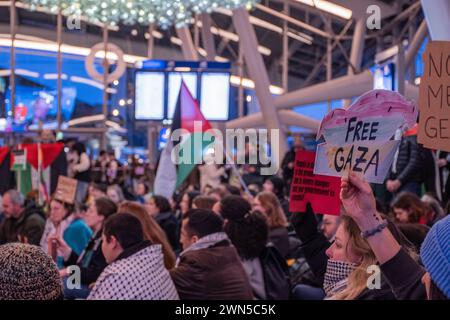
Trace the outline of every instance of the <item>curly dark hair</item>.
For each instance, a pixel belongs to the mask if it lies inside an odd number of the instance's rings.
[[[250,204],[247,200],[240,196],[234,195],[229,195],[222,199],[220,203],[220,214],[226,221],[224,229],[233,244],[236,248],[240,257],[243,259],[250,259],[258,257],[264,249],[268,241],[269,230],[268,223],[264,215],[258,211],[253,212]]]
[[[235,220],[228,219],[224,226],[224,230],[237,250],[239,255],[243,259],[251,259],[259,257],[267,244],[269,235],[269,228],[266,219],[263,214],[258,211],[246,213],[242,219]]]

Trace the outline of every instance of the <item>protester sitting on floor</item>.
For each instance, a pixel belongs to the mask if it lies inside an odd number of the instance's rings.
[[[136,185],[135,189],[135,193],[137,196],[138,201],[141,203],[145,203],[145,200],[148,195],[149,195],[150,189],[148,185],[145,181],[141,180]]]
[[[289,202],[287,198],[286,199],[285,186],[285,182],[280,177],[276,176],[271,176],[264,182],[263,187],[264,191],[274,193],[277,197],[283,210],[283,211],[288,219],[290,218],[289,206]]]
[[[155,220],[148,212],[146,208],[142,205],[136,202],[125,201],[119,206],[118,213],[128,213],[133,215],[139,219],[142,225],[145,239],[150,241],[154,244],[159,244],[162,246],[162,250],[164,258],[164,262],[166,269],[171,270],[175,265],[176,257],[174,252],[164,231],[158,224]]]
[[[196,197],[201,195],[202,194],[198,191],[186,191],[181,198],[180,204],[180,208],[182,216],[184,216],[189,210],[193,208],[193,201]]]
[[[107,185],[103,183],[91,183],[89,186],[88,190],[87,203],[90,204],[96,199],[99,198],[108,196],[107,195]]]
[[[294,287],[292,297],[296,300],[321,300],[326,296],[322,286],[314,275],[306,260],[300,244],[300,246],[295,253],[296,260],[290,268],[292,282]],[[324,215],[320,224],[320,230],[327,240],[331,243],[335,241],[335,235],[341,221],[340,216],[332,215]],[[343,214],[343,210],[341,208],[341,214]]]
[[[226,300],[249,299],[253,298],[252,290],[246,273],[241,263],[237,252],[224,232],[222,232],[223,220],[220,216],[209,210],[199,209],[194,209],[187,212],[182,223],[181,241],[184,250],[180,255],[177,267],[170,271],[173,281],[182,300]]]
[[[241,194],[241,189],[238,187],[234,185],[228,184],[223,184],[223,186],[228,193],[232,195],[235,195],[240,196]]]
[[[396,224],[398,228],[402,233],[413,245],[415,249],[415,251],[419,253],[420,251],[421,246],[426,237],[426,236],[430,229],[428,226],[420,224],[414,223],[398,223]]]
[[[407,192],[400,192],[394,199],[391,204],[392,210],[395,216],[396,221],[402,223],[417,223],[426,224],[426,216],[428,209],[426,205],[422,202],[420,200],[415,194]]]
[[[212,210],[215,204],[218,202],[216,198],[211,196],[207,196],[201,195],[196,197],[195,197],[193,201],[193,209],[205,209]]]
[[[289,298],[290,294],[290,285],[288,268],[286,263],[278,251],[273,245],[268,243],[269,239],[269,228],[265,217],[259,212],[252,212],[250,203],[241,197],[233,195],[224,198],[221,202],[221,214],[225,221],[224,230],[237,250],[252,287],[254,297],[257,299],[278,300],[285,300]]]
[[[56,266],[49,255],[46,254],[40,247],[33,245],[18,243],[11,243],[0,246],[0,300],[58,300],[63,298],[63,293],[61,280]]]
[[[41,239],[40,244],[44,251],[51,255],[52,253],[52,246],[49,240],[53,237],[61,237],[76,254],[80,255],[88,243],[92,235],[92,231],[83,220],[78,217],[75,213],[72,213],[73,207],[53,197],[50,202],[50,214],[46,222],[44,232]],[[57,261],[61,263],[58,267],[62,267],[62,261]]]
[[[162,196],[158,195],[154,195],[147,201],[145,206],[148,212],[156,221],[159,225],[164,231],[171,246],[174,251],[178,251],[180,246],[179,243],[179,225],[178,221],[173,212],[171,212],[171,207],[168,199]]]
[[[45,217],[41,209],[37,207],[32,203],[27,206],[23,195],[18,190],[10,189],[3,196],[4,220],[0,226],[0,245],[5,243],[16,242],[22,242],[37,245],[39,245],[45,226]]]
[[[365,180],[352,173],[348,177],[342,178],[340,198],[347,213],[366,235],[366,240],[380,265],[381,271],[392,291],[397,299],[432,299],[448,300],[450,296],[450,217],[448,216],[436,223],[429,231],[421,247],[420,256],[425,269],[409,255],[393,235],[391,230],[386,228],[385,223],[376,211],[374,196],[369,184]]]
[[[287,258],[290,252],[290,247],[288,231],[287,227],[288,223],[279,201],[277,197],[271,192],[261,192],[254,198],[253,209],[262,213],[266,216],[269,227],[269,239],[279,251],[283,258]]]
[[[215,197],[217,200],[218,201],[222,200],[225,197],[231,194],[225,187],[226,186],[222,185],[218,187],[211,190],[206,194],[209,196]]]
[[[164,266],[164,260],[161,245],[145,240],[142,225],[138,218],[131,214],[123,213],[114,214],[107,219],[104,224],[102,239],[102,251],[108,265],[102,272],[89,295],[87,300],[178,300],[178,295],[168,271]]]
[[[107,188],[107,195],[109,199],[113,201],[116,205],[118,205],[125,200],[125,198],[122,189],[119,185],[115,184],[116,185],[112,185]]]
[[[439,202],[436,198],[429,194],[424,194],[420,199],[423,203],[427,205],[428,209],[426,216],[427,225],[431,227],[432,225],[445,216],[444,211]]]
[[[323,215],[323,218],[320,227],[320,229],[325,237],[331,242],[334,241],[334,238],[338,227],[340,223],[340,217],[335,215]]]
[[[104,222],[109,216],[117,212],[117,207],[112,201],[104,197],[94,199],[94,202],[90,205],[85,218],[87,224],[94,232],[88,244],[81,255],[77,255],[67,244],[62,237],[49,238],[52,240],[56,240],[58,244],[59,255],[63,256],[65,266],[77,265],[80,269],[80,281],[82,285],[80,289],[69,289],[67,286],[67,280],[63,282],[65,286],[65,290],[64,294],[66,298],[86,298],[89,293],[89,285],[94,283],[107,264],[104,256],[101,250],[101,244],[102,240],[101,236]],[[69,276],[68,269],[63,269],[59,271],[63,278]]]
[[[326,299],[341,300],[373,300],[395,299],[394,295],[385,279],[381,276],[380,289],[370,290],[367,285],[367,281],[371,273],[367,272],[369,267],[377,264],[377,260],[366,239],[361,235],[361,231],[356,223],[349,217],[341,214],[341,221],[335,236],[335,241],[331,244],[324,235],[317,231],[317,221],[311,206],[307,204],[306,213],[293,213],[292,223],[302,243],[302,250],[311,269],[322,284],[326,295]],[[405,246],[410,244],[394,226],[391,222],[388,226],[396,231],[396,236]]]

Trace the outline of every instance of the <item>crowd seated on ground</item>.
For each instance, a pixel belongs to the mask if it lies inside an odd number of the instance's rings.
[[[449,204],[444,203],[432,193],[416,194],[418,179],[390,193],[392,200],[375,196],[375,188],[361,178],[352,174],[341,180],[341,212],[339,216],[320,214],[309,203],[304,212],[289,212],[289,182],[292,178],[292,154],[284,163],[287,169],[283,177],[271,176],[262,181],[252,180],[247,189],[226,181],[213,186],[203,181],[203,191],[197,184],[187,184],[170,198],[154,193],[143,175],[131,176],[129,181],[116,173],[105,162],[118,160],[103,153],[97,164],[96,179],[84,179],[85,149],[77,145],[73,152],[79,158],[73,174],[83,181],[84,196],[77,195],[71,205],[52,194],[43,204],[32,194],[27,198],[14,188],[1,196],[0,231],[0,299],[97,299],[210,300],[214,299],[271,300],[283,299],[322,300],[448,299],[450,295],[450,238]],[[369,269],[378,265],[381,272],[379,291],[368,288]],[[71,285],[71,277],[78,269],[81,282],[79,287]],[[26,272],[23,268],[28,255],[33,257]],[[102,172],[103,168],[110,168],[109,172]]]

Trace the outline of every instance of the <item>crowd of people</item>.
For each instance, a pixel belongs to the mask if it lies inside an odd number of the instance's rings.
[[[188,179],[183,188],[169,199],[152,192],[151,184],[154,174],[142,168],[123,173],[122,165],[112,152],[102,152],[94,162],[89,158],[83,143],[73,143],[67,153],[68,167],[67,175],[80,181],[74,204],[68,204],[53,196],[42,207],[32,198],[12,189],[2,195],[0,220],[0,299],[67,299],[236,300],[275,300],[432,299],[448,299],[450,295],[450,224],[447,181],[449,160],[447,154],[423,151],[412,136],[405,136],[384,188],[373,186],[354,174],[342,178],[340,197],[342,206],[340,216],[326,215],[317,212],[308,204],[305,212],[289,212],[289,187],[293,177],[295,152],[303,148],[298,141],[284,159],[279,176],[262,177],[254,167],[247,172],[248,191],[229,180],[232,175],[226,166],[214,170],[200,166],[197,179]],[[417,177],[425,171],[422,161],[434,159],[436,178],[433,182]],[[370,278],[376,268],[381,272],[371,287]]]

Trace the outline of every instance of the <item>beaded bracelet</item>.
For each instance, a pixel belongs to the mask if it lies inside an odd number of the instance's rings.
[[[387,220],[383,221],[383,222],[373,229],[361,232],[361,237],[365,238],[366,239],[380,232],[388,226],[388,222]]]

